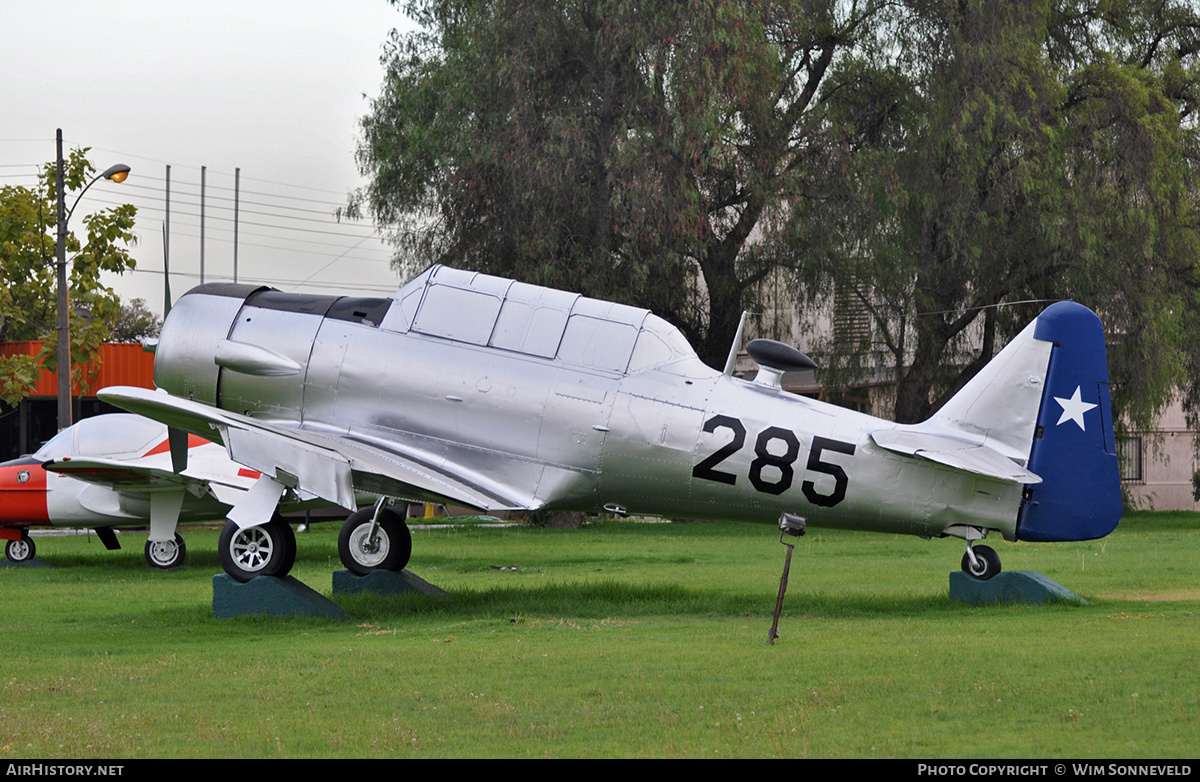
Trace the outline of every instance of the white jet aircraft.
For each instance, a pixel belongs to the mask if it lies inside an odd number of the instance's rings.
[[[109,551],[121,548],[112,528],[149,525],[150,533],[144,549],[148,564],[165,569],[183,564],[187,553],[183,538],[177,531],[177,522],[219,519],[254,485],[260,473],[229,460],[223,447],[193,435],[187,439],[187,468],[177,473],[173,468],[166,426],[141,416],[119,413],[86,418],[59,433],[34,454],[0,464],[0,539],[6,540],[5,555],[12,562],[24,562],[36,556],[35,544],[28,534],[31,527],[44,526],[93,529]]]

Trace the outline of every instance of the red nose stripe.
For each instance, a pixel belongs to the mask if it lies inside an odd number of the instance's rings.
[[[49,522],[46,491],[46,473],[39,464],[0,467],[0,521],[42,524]]]

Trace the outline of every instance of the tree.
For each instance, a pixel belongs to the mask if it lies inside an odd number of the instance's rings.
[[[162,319],[149,309],[144,299],[136,297],[130,301],[121,303],[111,326],[110,342],[139,342],[159,336],[162,328]]]
[[[43,350],[36,356],[0,357],[0,399],[14,405],[34,387],[44,360],[53,361],[57,351],[55,251],[56,217],[55,164],[44,167],[36,187],[6,186],[0,188],[0,341],[43,339]],[[119,304],[116,294],[100,282],[101,271],[120,273],[135,266],[126,248],[136,242],[132,231],[136,209],[129,204],[89,214],[81,218],[87,234],[84,241],[69,233],[66,242],[70,272],[68,284],[72,311],[89,315],[71,318],[72,375],[74,383],[86,384],[82,365],[97,358]],[[64,160],[64,183],[68,204],[72,193],[81,190],[96,172],[86,156],[88,149],[76,149]]]
[[[788,2],[715,0],[636,4],[611,0],[580,0],[551,4],[509,0],[411,0],[406,11],[422,29],[390,40],[383,91],[364,120],[357,160],[371,182],[351,198],[348,215],[367,212],[392,231],[397,264],[410,273],[434,261],[548,284],[651,308],[679,325],[708,362],[722,364],[743,308],[752,302],[757,284],[783,262],[777,226],[788,205],[815,186],[805,162],[823,133],[811,120],[818,91],[838,53],[849,50],[886,5],[883,1],[792,0]]]
[[[897,372],[896,419],[922,421],[990,359],[998,346],[1053,299],[1074,298],[1099,311],[1112,338],[1109,360],[1115,400],[1133,419],[1144,423],[1184,379],[1180,370],[1196,350],[1197,232],[1194,182],[1200,13],[1184,2],[1095,3],[1073,0],[1012,3],[911,1],[891,27],[890,46],[861,50],[838,65],[822,104],[841,155],[823,161],[842,165],[842,175],[823,197],[800,202],[790,217],[802,274],[802,300],[810,306],[847,295],[871,316],[875,349],[884,351]],[[860,370],[870,350],[826,356],[843,370]]]
[[[1117,403],[1144,422],[1181,380],[1196,351],[1197,232],[1194,193],[1200,13],[1186,0],[1036,0],[1011,4],[976,0],[701,0],[672,4],[633,4],[610,0],[541,4],[512,0],[412,0],[406,10],[422,29],[391,40],[384,89],[364,121],[357,159],[371,183],[352,197],[348,213],[368,212],[389,229],[407,271],[435,261],[560,286],[648,307],[677,323],[709,363],[720,365],[742,309],[752,307],[763,280],[782,271],[792,276],[802,311],[852,304],[873,324],[867,343],[825,346],[832,377],[883,359],[896,371],[895,418],[911,422],[927,417],[1050,299],[1076,298],[1099,312],[1116,338],[1110,354]]]

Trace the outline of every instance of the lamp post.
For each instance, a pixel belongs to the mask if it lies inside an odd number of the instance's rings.
[[[58,390],[58,432],[72,425],[71,355],[69,337],[65,240],[68,221],[83,195],[97,180],[106,179],[119,183],[125,180],[130,170],[129,166],[121,164],[112,166],[91,180],[82,190],[69,211],[65,210],[63,145],[61,128],[56,133],[57,150],[56,165],[57,215],[56,254],[57,334],[58,343],[57,358]]]

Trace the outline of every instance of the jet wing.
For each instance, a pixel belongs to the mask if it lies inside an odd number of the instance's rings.
[[[120,491],[135,491],[141,489],[188,486],[207,482],[202,479],[175,473],[169,470],[132,464],[127,461],[92,457],[65,457],[47,462],[42,465],[45,470],[62,474],[83,481],[108,486]]]
[[[1010,483],[1024,484],[1039,484],[1043,478],[1023,468],[1011,459],[984,445],[940,434],[902,429],[880,429],[870,434],[876,445],[891,451],[933,461],[950,467]]]
[[[83,482],[110,489],[124,495],[148,494],[152,496],[173,490],[186,490],[199,497],[208,492],[220,502],[229,505],[236,504],[258,477],[253,471],[243,469],[238,477],[203,474],[181,474],[170,470],[128,461],[98,457],[65,457],[42,464],[45,470],[65,475]],[[90,508],[99,512],[111,513],[108,509]]]
[[[439,455],[391,442],[387,447],[355,438],[345,431],[331,431],[266,422],[166,394],[133,387],[110,387],[97,393],[106,402],[224,445],[231,459],[272,478],[286,488],[308,492],[347,509],[355,509],[355,490],[417,501],[453,502],[489,511],[535,509],[542,503],[530,494],[501,483],[488,476],[456,464]]]

